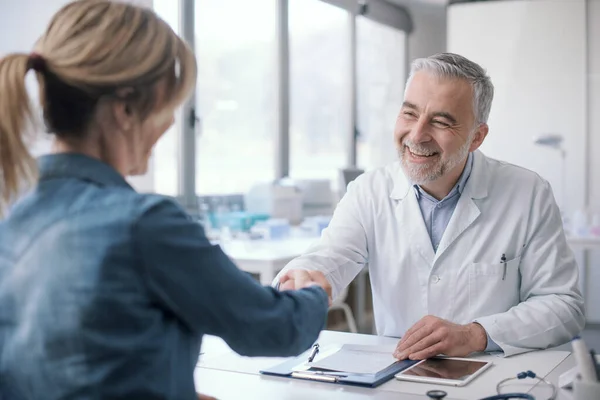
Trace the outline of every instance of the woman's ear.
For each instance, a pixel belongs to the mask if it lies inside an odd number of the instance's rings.
[[[135,117],[131,105],[125,101],[121,100],[116,100],[112,105],[112,111],[113,117],[118,129],[125,131],[129,131],[134,127]]]
[[[124,131],[128,131],[132,128],[135,121],[134,115],[133,108],[129,100],[134,93],[134,88],[122,88],[117,91],[116,96],[113,105],[113,113],[115,121],[120,129]]]

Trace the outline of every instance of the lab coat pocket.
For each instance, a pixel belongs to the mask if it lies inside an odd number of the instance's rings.
[[[520,256],[502,263],[474,263],[469,266],[469,305],[473,318],[504,312],[518,304],[519,300],[520,276],[519,272]]]

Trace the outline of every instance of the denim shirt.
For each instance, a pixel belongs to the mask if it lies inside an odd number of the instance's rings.
[[[321,288],[314,287],[294,292],[279,292],[272,288],[261,286],[247,274],[239,271],[218,246],[210,245],[202,229],[172,199],[161,196],[137,194],[111,166],[80,154],[56,154],[39,159],[40,179],[36,188],[15,205],[0,226],[0,399],[196,399],[193,372],[198,359],[202,334],[220,335],[237,353],[249,356],[290,356],[299,354],[311,346],[324,326],[328,305],[327,296]]]

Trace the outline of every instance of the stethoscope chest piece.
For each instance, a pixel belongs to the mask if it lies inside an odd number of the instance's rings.
[[[440,390],[431,390],[426,393],[426,395],[431,399],[436,400],[440,400],[444,399],[447,395],[448,394],[444,391]]]

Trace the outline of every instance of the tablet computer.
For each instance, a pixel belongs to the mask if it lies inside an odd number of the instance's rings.
[[[418,382],[457,386],[462,386],[466,385],[491,366],[493,362],[464,358],[442,357],[437,357],[429,359],[423,360],[395,375],[396,379]]]

